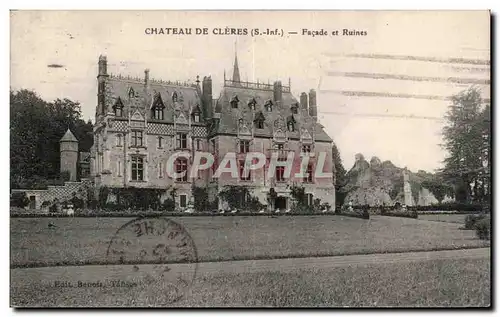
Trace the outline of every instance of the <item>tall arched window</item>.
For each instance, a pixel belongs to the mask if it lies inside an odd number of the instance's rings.
[[[180,158],[179,158],[175,161],[175,165],[176,173],[182,173],[184,174],[178,177],[177,177],[176,181],[181,182],[187,182],[188,178],[187,172],[188,170],[188,162],[186,158],[182,157]]]

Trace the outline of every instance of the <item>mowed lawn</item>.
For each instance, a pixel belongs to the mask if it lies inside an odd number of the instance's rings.
[[[264,216],[194,217],[178,217],[172,219],[185,227],[195,242],[199,261],[206,261],[337,255],[465,248],[489,246],[489,242],[485,242],[476,238],[474,231],[458,230],[462,224],[380,216],[374,216],[369,220],[330,215],[332,216],[290,216],[268,217]],[[118,229],[133,218],[11,218],[11,266],[38,265],[77,264],[106,262],[106,252],[111,239]],[[55,229],[48,228],[49,221],[59,226]],[[130,250],[132,254],[140,250]],[[155,247],[151,245],[143,248]]]
[[[490,305],[490,257],[474,259],[438,259],[407,262],[362,264],[320,269],[301,269],[290,271],[273,270],[257,273],[224,271],[212,272],[200,272],[192,286],[180,300],[173,303],[169,301],[166,287],[153,283],[143,284],[139,287],[67,288],[53,287],[49,281],[68,278],[64,275],[38,276],[39,283],[32,278],[28,284],[11,282],[11,305],[17,306],[58,307],[110,307],[114,306],[137,307],[151,306],[158,307],[176,306],[195,307],[219,307],[226,306],[241,307],[245,306],[256,307],[270,306],[275,307],[416,307],[486,307]],[[109,277],[103,271],[99,273],[95,266],[87,266],[84,274],[78,277],[89,276],[94,280]],[[42,270],[38,268],[17,270]],[[127,272],[124,267],[121,277]]]

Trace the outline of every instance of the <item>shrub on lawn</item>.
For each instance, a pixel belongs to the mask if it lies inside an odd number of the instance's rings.
[[[105,186],[102,186],[99,190],[98,203],[99,207],[103,208],[106,204],[108,199],[109,192],[109,188]]]
[[[29,200],[25,192],[15,192],[11,194],[10,201],[10,206],[15,207],[24,208],[29,205]]]
[[[127,207],[125,205],[118,203],[114,203],[110,202],[105,205],[104,208],[107,211],[113,211],[111,212],[119,211],[123,211],[127,210]]]
[[[301,204],[297,204],[291,208],[291,212],[294,214],[304,214],[313,213],[313,211],[311,208],[311,207]]]
[[[476,231],[477,236],[482,240],[490,240],[490,235],[491,227],[490,218],[486,217],[484,218],[479,220],[475,223],[474,227]]]
[[[483,214],[472,214],[474,215],[470,215],[466,216],[465,221],[464,229],[471,230],[475,228],[475,224],[479,221],[485,218],[485,215]]]
[[[60,210],[58,206],[58,202],[57,201],[53,201],[55,202],[49,207],[49,212],[52,213],[58,213]]]
[[[175,203],[174,199],[170,198],[166,199],[165,199],[162,205],[162,209],[166,211],[175,211]]]
[[[82,209],[84,206],[84,200],[75,196],[71,199],[71,203],[73,204],[74,209]]]
[[[98,200],[94,199],[92,199],[88,201],[88,208],[92,209],[93,210],[97,209],[97,208],[99,204]]]
[[[257,198],[251,195],[251,193],[246,186],[229,185],[225,185],[223,190],[219,192],[219,197],[223,199],[228,205],[231,210],[235,209],[242,210],[252,210],[254,211],[263,208],[263,206]]]

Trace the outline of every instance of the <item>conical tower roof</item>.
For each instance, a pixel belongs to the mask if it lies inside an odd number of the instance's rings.
[[[70,130],[69,127],[68,129],[64,135],[61,139],[60,142],[78,142],[78,141],[74,135]]]

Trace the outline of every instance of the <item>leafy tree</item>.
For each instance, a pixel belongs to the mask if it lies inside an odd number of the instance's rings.
[[[20,193],[14,192],[16,193],[12,193],[10,199],[10,205],[14,207],[18,207],[23,208],[29,205],[29,200],[26,194],[24,193]]]
[[[347,181],[346,176],[347,171],[345,169],[342,163],[342,160],[340,156],[340,153],[335,143],[333,143],[332,148],[332,156],[334,169],[335,181],[335,186],[341,187],[344,186],[346,181]]]
[[[336,200],[336,205],[342,205],[346,195],[344,188],[348,181],[347,172],[344,167],[342,163],[342,159],[341,158],[340,153],[335,143],[333,143],[332,148],[332,156],[334,171],[333,170],[334,176],[334,181]]]
[[[206,188],[202,187],[193,186],[192,189],[192,194],[194,198],[194,209],[198,211],[205,211],[208,209],[209,203],[208,196],[208,192]]]
[[[307,201],[307,197],[305,192],[305,188],[303,186],[299,186],[294,184],[290,189],[290,195],[293,197],[297,204],[297,207],[301,208],[302,207],[307,207],[308,202]]]
[[[91,121],[84,122],[81,118],[81,109],[79,103],[66,99],[58,99],[52,102],[48,102],[39,97],[36,92],[25,89],[10,93],[10,142],[11,188],[17,188],[33,185],[33,179],[54,179],[59,178],[60,162],[59,141],[69,127],[79,141],[79,150],[88,152],[93,143],[93,126]]]
[[[453,182],[456,188],[456,200],[463,202],[483,201],[490,196],[490,178],[491,149],[490,138],[491,132],[490,125],[490,106],[484,106],[478,89],[473,87],[452,97],[452,102],[446,116],[448,123],[443,129],[444,143],[444,148],[448,151],[448,155],[444,161],[444,167],[442,171],[445,180]]]

